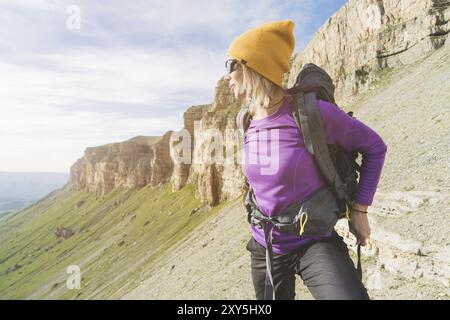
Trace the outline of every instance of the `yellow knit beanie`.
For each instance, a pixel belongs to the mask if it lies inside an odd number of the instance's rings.
[[[285,20],[267,23],[255,28],[251,29],[237,37],[231,44],[226,54],[246,61],[246,65],[282,88],[283,74],[289,71],[289,62],[295,46],[295,39],[293,33],[295,25],[292,20]]]

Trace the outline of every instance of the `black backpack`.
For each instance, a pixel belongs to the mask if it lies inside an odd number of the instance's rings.
[[[295,83],[291,88],[287,89],[287,93],[291,95],[293,99],[291,105],[294,118],[302,133],[305,146],[314,159],[325,181],[331,188],[338,202],[341,214],[340,218],[345,217],[348,213],[353,199],[355,198],[358,187],[358,179],[361,167],[356,161],[359,153],[346,150],[340,146],[326,143],[322,120],[317,105],[317,99],[325,100],[331,103],[335,104],[334,93],[334,87],[332,79],[323,69],[312,63],[309,63],[304,65],[297,77]],[[243,107],[238,114],[236,120],[242,146],[245,132],[248,128],[251,116],[247,107]],[[247,191],[249,186],[247,178],[245,178],[245,184]],[[353,117],[353,111],[348,111],[348,116]]]

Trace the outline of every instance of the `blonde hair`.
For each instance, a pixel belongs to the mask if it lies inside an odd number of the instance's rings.
[[[245,64],[239,63],[242,68],[242,88],[245,92],[245,105],[249,107],[249,111],[252,116],[254,116],[258,107],[266,109],[269,108],[270,98],[273,98],[277,90],[282,89],[284,97],[288,95],[284,89],[276,84],[272,82],[249,67],[248,68]]]

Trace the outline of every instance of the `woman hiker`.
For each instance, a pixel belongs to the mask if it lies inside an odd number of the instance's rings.
[[[243,171],[253,191],[260,209],[268,216],[275,216],[292,203],[308,198],[325,184],[312,157],[306,149],[290,108],[292,98],[282,86],[283,74],[289,71],[289,63],[295,44],[293,32],[294,23],[291,19],[267,23],[243,33],[232,42],[228,50],[226,65],[228,73],[224,78],[237,100],[248,106],[252,118],[245,135],[244,146],[244,158],[250,157],[249,141],[257,142],[257,152],[267,155],[267,146],[272,139],[271,131],[278,128],[278,157],[277,169],[271,174],[264,174],[263,167],[267,165],[267,161],[243,161]],[[299,275],[315,299],[369,299],[367,291],[357,273],[342,237],[334,231],[316,236],[304,236],[282,232],[275,227],[272,231],[273,264],[272,269],[274,299],[295,299],[295,275]],[[323,121],[327,144],[336,144],[347,150],[362,153],[362,160],[358,191],[352,205],[349,226],[359,245],[365,246],[370,234],[370,228],[367,216],[367,209],[372,203],[383,167],[387,146],[379,135],[372,129],[360,121],[349,116],[334,104],[319,99],[317,105]],[[246,248],[251,254],[251,274],[257,300],[265,299],[266,277],[266,243],[263,229],[251,227],[252,236]],[[257,134],[266,129],[267,134]]]

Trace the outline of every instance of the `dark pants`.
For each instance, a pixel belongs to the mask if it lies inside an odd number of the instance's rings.
[[[299,275],[315,299],[327,299],[340,300],[346,299],[365,300],[369,299],[366,289],[360,280],[342,237],[334,231],[330,239],[312,242],[301,247],[295,252],[280,255],[274,254],[272,270],[274,280],[275,296],[277,300],[293,300],[295,296],[295,274]],[[252,237],[245,248],[251,253],[251,272],[257,300],[264,300],[266,272],[265,248]]]

